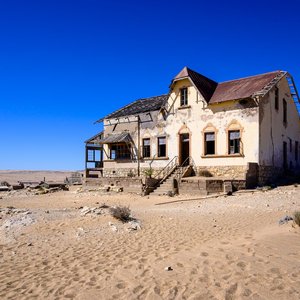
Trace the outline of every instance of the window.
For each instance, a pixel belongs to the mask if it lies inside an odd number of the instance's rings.
[[[185,106],[188,105],[188,90],[187,88],[184,88],[180,89],[180,104],[181,106]]]
[[[285,99],[283,99],[283,123],[285,123],[286,125],[287,121],[287,103]]]
[[[289,144],[290,152],[292,152],[292,139],[289,138]]]
[[[166,137],[158,137],[158,157],[166,157]]]
[[[147,158],[151,157],[150,138],[146,138],[148,139],[143,139],[143,147],[142,151],[144,159],[145,158]]]
[[[130,145],[124,144],[115,144],[110,147],[110,159],[114,160],[117,159],[131,159],[131,149]]]
[[[205,155],[214,155],[215,153],[215,133],[213,132],[208,132],[204,134],[205,138]]]
[[[238,130],[231,130],[233,131],[228,131],[228,135],[229,141],[228,146],[229,144],[228,154],[239,154],[240,152],[240,131]]]
[[[88,149],[87,154],[87,161],[90,162],[100,161],[101,159],[101,151],[97,149]]]
[[[278,87],[275,87],[275,109],[278,110],[279,108],[279,91]]]
[[[295,161],[298,161],[298,149],[299,145],[298,141],[295,141]]]

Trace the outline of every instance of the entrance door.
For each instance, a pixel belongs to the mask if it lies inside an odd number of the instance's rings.
[[[189,134],[187,133],[183,134],[180,134],[180,138],[179,153],[179,161],[180,165],[184,163],[186,164],[184,165],[189,165],[189,160],[187,159],[189,156]]]

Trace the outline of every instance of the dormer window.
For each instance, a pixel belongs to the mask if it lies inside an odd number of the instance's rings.
[[[180,106],[187,106],[188,104],[188,89],[186,88],[181,88],[180,91]]]

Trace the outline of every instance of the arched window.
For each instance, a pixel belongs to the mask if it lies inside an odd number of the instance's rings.
[[[234,121],[231,121],[226,130],[227,132],[227,154],[230,155],[243,154],[243,150],[242,135],[243,129],[241,125],[236,120],[232,120]]]
[[[203,148],[203,152],[204,156],[214,155],[218,154],[216,152],[217,129],[210,123],[203,129],[202,133],[203,135],[203,143],[204,141]]]

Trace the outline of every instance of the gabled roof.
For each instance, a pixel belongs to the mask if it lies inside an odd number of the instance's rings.
[[[171,82],[171,86],[177,81],[186,78],[190,78],[198,90],[207,102],[210,100],[218,84],[218,83],[186,67],[184,67],[176,76]]]
[[[262,96],[268,92],[287,72],[283,71],[276,71],[224,82],[218,83],[186,67],[184,67],[171,82],[171,88],[178,81],[187,78],[189,78],[204,98],[208,104],[218,103],[233,100],[237,100],[254,97],[256,95]],[[96,121],[95,123],[99,123],[106,119],[116,118],[154,111],[160,109],[166,104],[169,94],[139,99],[104,117]]]
[[[277,83],[280,78],[287,73],[284,71],[275,71],[267,73],[238,79],[224,82],[218,83],[188,68],[189,67],[184,67],[172,81],[171,88],[175,82],[182,79],[189,78],[194,84],[198,90],[209,104],[241,99],[249,98],[255,95],[263,95],[267,92]]]
[[[145,98],[139,99],[120,109],[115,111],[112,113],[100,119],[95,122],[96,123],[102,122],[105,119],[117,118],[127,116],[150,112],[153,111],[158,110],[164,105],[168,98],[167,94],[164,95],[151,97],[149,98]]]
[[[214,103],[218,103],[226,101],[233,100],[249,98],[254,95],[259,93],[277,77],[285,74],[285,72],[279,71],[275,71],[267,73],[253,76],[219,83],[214,93],[209,102],[210,104]],[[274,82],[274,86],[275,84],[278,82]],[[269,87],[272,88],[272,85]]]

